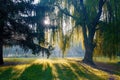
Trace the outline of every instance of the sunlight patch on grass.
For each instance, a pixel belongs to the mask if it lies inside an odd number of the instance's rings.
[[[36,58],[4,58],[4,61],[7,62],[19,62],[20,63],[21,62],[30,63],[36,60]]]
[[[14,68],[14,69],[19,70],[24,70],[25,68],[30,66],[31,65],[24,64],[22,65],[16,65]]]
[[[58,74],[56,69],[54,65],[52,64],[54,63],[49,63],[51,62],[48,63],[51,68],[52,68],[52,72],[54,79],[55,80],[60,80],[58,78]]]
[[[19,78],[26,68],[30,66],[31,65],[26,64],[24,65],[18,65],[13,67],[13,69],[12,73],[16,73],[16,75],[15,75],[10,79],[14,79]]]

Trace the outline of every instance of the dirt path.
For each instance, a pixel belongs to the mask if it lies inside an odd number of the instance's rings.
[[[117,80],[115,76],[113,75],[115,74],[120,74],[120,65],[118,64],[113,63],[115,64],[113,64],[100,62],[96,62],[97,67],[104,71],[108,72],[110,77],[109,76],[109,80]],[[120,75],[117,75],[119,76],[120,76]]]

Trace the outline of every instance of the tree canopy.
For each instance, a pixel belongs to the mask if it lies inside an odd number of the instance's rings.
[[[44,47],[42,47],[41,48],[40,43],[44,43],[45,39],[44,38],[44,33],[45,27],[44,23],[43,23],[45,15],[47,12],[52,11],[52,8],[49,7],[49,3],[45,1],[41,1],[41,2],[37,4],[33,4],[33,1],[35,0],[4,0],[0,0],[0,32],[0,52],[1,56],[0,59],[2,60],[1,63],[3,63],[2,56],[2,49],[3,45],[8,45],[10,46],[15,45],[19,45],[25,50],[32,49],[32,50],[34,54],[39,52],[42,49],[44,49]],[[37,45],[34,41],[34,40],[36,37],[38,41]]]

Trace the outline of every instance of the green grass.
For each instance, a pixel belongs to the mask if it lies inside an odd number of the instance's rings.
[[[79,59],[72,58],[74,59],[43,59],[27,58],[6,58],[4,59],[6,64],[1,66],[0,67],[0,80],[108,80],[111,76],[112,75],[107,72],[93,68],[87,65],[80,62],[76,62],[79,60],[79,61],[82,59],[77,58]],[[119,74],[113,74],[112,77],[117,80],[120,80],[120,78]]]

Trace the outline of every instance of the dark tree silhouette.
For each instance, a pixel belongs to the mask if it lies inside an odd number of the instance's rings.
[[[32,49],[33,53],[33,54],[37,53],[42,50],[47,48],[45,48],[40,46],[40,43],[44,43],[44,27],[45,29],[43,22],[44,16],[45,18],[45,12],[53,10],[48,6],[50,5],[43,5],[43,3],[35,4],[33,4],[33,0],[0,0],[0,64],[3,64],[3,45],[7,45],[11,46],[15,45],[19,45],[25,50]],[[35,37],[39,41],[38,44],[35,44],[34,41]],[[49,51],[48,48],[47,50]]]

